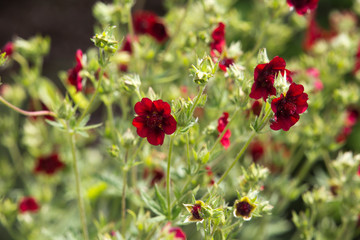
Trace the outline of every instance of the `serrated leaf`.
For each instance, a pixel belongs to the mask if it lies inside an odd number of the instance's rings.
[[[90,115],[88,113],[79,123],[79,125],[78,123],[79,128],[83,127],[87,124],[90,119]]]
[[[144,192],[141,192],[141,197],[145,203],[146,206],[156,214],[160,216],[161,216],[165,215],[161,212],[161,207],[153,200]]]
[[[181,208],[176,205],[175,205],[172,210],[172,218],[175,219],[178,217],[182,209],[183,208]]]
[[[89,136],[89,134],[87,132],[83,131],[77,131],[76,133],[86,138],[90,137]]]
[[[118,190],[122,191],[122,187],[123,183],[119,181],[117,177],[111,174],[107,173],[106,172],[106,176],[105,174],[99,175],[101,174],[97,174],[96,173],[95,178],[100,180],[104,182],[117,189]]]
[[[59,129],[64,130],[64,128],[63,124],[59,123],[60,122],[53,121],[46,119],[44,120],[50,125],[54,127]]]
[[[192,151],[195,162],[197,161],[198,157],[197,153],[194,149],[193,147],[192,150]]]
[[[96,128],[101,126],[103,123],[100,123],[96,124],[90,125],[83,127],[79,127],[76,129],[81,130],[87,130]]]
[[[168,212],[167,211],[166,201],[164,197],[159,190],[157,184],[155,184],[155,189],[156,199],[161,208],[164,213]]]

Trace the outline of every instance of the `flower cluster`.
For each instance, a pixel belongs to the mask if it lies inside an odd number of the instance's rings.
[[[149,143],[153,145],[162,145],[164,140],[165,134],[170,135],[174,133],[176,129],[177,123],[171,113],[170,105],[168,103],[161,100],[152,101],[147,98],[143,98],[141,101],[136,103],[134,109],[137,115],[133,120],[132,124],[137,128],[137,133],[140,137],[144,138],[146,137]]]
[[[269,96],[276,95],[276,89],[274,85],[275,79],[279,72],[283,77],[286,73],[286,79],[288,83],[292,83],[291,72],[284,67],[286,67],[286,63],[284,59],[280,57],[276,56],[269,63],[259,64],[256,67],[254,71],[254,82],[251,89],[250,97],[254,99],[258,99],[263,98],[264,102]]]
[[[160,43],[162,43],[166,41],[169,37],[167,30],[164,24],[160,18],[154,13],[147,11],[139,11],[134,14],[133,19],[134,29],[137,35],[138,34],[147,34],[154,38],[154,39]]]
[[[83,54],[81,50],[80,49],[78,50],[77,51],[75,56],[76,60],[76,66],[68,71],[68,81],[71,85],[75,87],[77,92],[82,91],[83,86],[82,85],[82,77],[80,76],[80,72],[83,68]]]
[[[212,41],[210,44],[210,54],[214,61],[218,61],[217,60],[220,56],[219,67],[222,71],[226,72],[228,70],[226,70],[230,65],[234,64],[234,59],[221,55],[223,52],[226,46],[225,33],[225,24],[221,22],[220,22],[217,27],[213,31],[211,35],[212,37]],[[218,55],[220,54],[221,56]]]
[[[271,103],[271,107],[275,115],[273,121],[270,126],[271,129],[276,130],[282,129],[287,132],[300,118],[299,114],[304,113],[308,107],[307,101],[309,96],[304,92],[304,87],[299,84],[292,83],[289,88],[286,94],[283,94],[278,98],[273,99]]]
[[[298,121],[300,117],[299,114],[305,112],[308,106],[307,101],[309,96],[304,92],[304,88],[302,85],[294,83],[291,77],[291,72],[287,69],[285,60],[280,57],[276,56],[268,63],[258,64],[254,71],[254,82],[249,96],[254,99],[258,99],[262,98],[265,102],[270,96],[277,95],[277,90],[276,85],[281,91],[280,97],[276,98],[271,101],[271,108],[274,113],[274,117],[270,126],[274,130],[278,130],[282,129],[286,131]],[[289,90],[285,93],[280,85],[285,84],[286,85],[290,83]],[[275,84],[275,80],[279,81],[283,78],[284,83]]]

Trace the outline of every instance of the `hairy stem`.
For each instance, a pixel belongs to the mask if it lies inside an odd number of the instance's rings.
[[[171,207],[170,190],[170,177],[171,159],[172,149],[173,145],[173,141],[174,135],[172,135],[170,139],[169,150],[167,164],[167,175],[166,182],[167,192],[167,196],[168,214],[168,218],[170,221],[171,217]]]
[[[27,116],[44,116],[46,115],[56,117],[56,114],[54,112],[48,111],[26,111],[19,108],[6,101],[3,97],[0,96],[0,102],[4,103],[7,106],[15,111]]]
[[[86,217],[85,209],[84,204],[82,199],[81,188],[80,177],[78,168],[77,163],[76,151],[75,146],[75,135],[68,127],[69,141],[71,145],[72,155],[73,161],[73,165],[76,183],[76,190],[78,202],[78,205],[80,213],[81,222],[83,233],[84,240],[89,240]]]

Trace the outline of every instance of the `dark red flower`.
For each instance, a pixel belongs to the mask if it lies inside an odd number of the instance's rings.
[[[169,38],[165,25],[159,20],[153,24],[149,31],[149,35],[155,38],[159,43],[163,43],[165,41]]]
[[[247,221],[251,219],[253,211],[255,210],[256,206],[254,203],[252,203],[250,199],[246,196],[238,200],[236,200],[234,204],[234,216],[238,218],[242,217],[245,221]]]
[[[305,38],[303,44],[303,46],[306,51],[310,50],[317,41],[321,39],[325,40],[329,40],[335,36],[336,35],[336,31],[332,30],[325,30],[320,27],[317,23],[315,19],[315,13],[313,13],[309,18],[307,32],[306,30]]]
[[[305,112],[308,107],[307,101],[309,96],[304,92],[304,87],[299,84],[292,83],[287,91],[286,95],[283,94],[278,98],[273,99],[271,103],[271,107],[274,113],[274,118],[270,126],[270,128],[274,130],[278,130],[282,129],[287,132],[300,118],[299,114]]]
[[[164,140],[165,134],[170,135],[175,132],[177,126],[177,122],[171,114],[170,104],[161,100],[152,101],[147,98],[143,98],[141,101],[136,103],[134,109],[138,116],[134,118],[132,123],[137,129],[137,133],[140,137],[144,138],[146,137],[149,143],[153,145],[162,145]]]
[[[251,143],[249,149],[254,163],[258,162],[261,159],[265,152],[264,147],[262,143],[258,141],[254,141],[256,142]]]
[[[228,67],[230,67],[230,65],[234,64],[234,60],[232,58],[228,58],[224,57],[224,58],[220,60],[219,65],[219,66],[222,71],[226,72]]]
[[[261,112],[262,107],[262,103],[261,102],[256,100],[256,102],[255,100],[251,107],[251,109],[254,115],[259,116]]]
[[[76,66],[68,71],[68,82],[76,88],[77,92],[81,91],[83,86],[82,85],[82,79],[79,73],[83,68],[82,58],[83,54],[81,50],[79,48],[76,53],[76,62],[77,62]]]
[[[19,209],[20,213],[31,212],[37,212],[39,209],[40,208],[38,204],[34,198],[32,197],[25,197],[20,201],[19,205]]]
[[[14,44],[11,42],[7,42],[3,48],[1,52],[3,53],[3,52],[7,53],[5,55],[6,57],[10,57],[12,54],[14,50]]]
[[[156,22],[157,16],[155,13],[147,11],[139,11],[134,13],[133,18],[134,29],[137,35],[138,34],[147,34],[153,23]]]
[[[160,18],[154,13],[146,11],[139,11],[134,14],[133,19],[134,28],[136,33],[139,34],[148,34],[153,37],[159,42],[161,43],[168,39],[168,34],[165,26]]]
[[[152,178],[150,184],[150,186],[154,186],[155,184],[159,182],[163,179],[165,175],[163,170],[161,169],[155,168],[154,170],[153,168],[152,174]]]
[[[224,112],[222,116],[218,119],[218,124],[217,129],[219,133],[219,137],[223,131],[228,123],[228,119],[229,115],[227,112]],[[230,129],[228,129],[221,140],[220,141],[221,143],[224,147],[226,150],[230,145],[230,139],[231,133]]]
[[[251,92],[249,96],[254,99],[258,99],[263,98],[264,101],[266,101],[267,97],[272,95],[276,95],[276,89],[274,86],[274,82],[276,77],[279,72],[284,76],[286,71],[287,82],[292,83],[291,72],[284,67],[286,67],[286,63],[284,59],[280,57],[276,56],[269,63],[261,64],[257,65],[254,71],[254,82],[252,86]]]
[[[34,169],[35,172],[38,173],[44,173],[48,175],[52,175],[53,174],[57,171],[65,166],[65,164],[60,160],[58,155],[57,153],[53,153],[53,154],[46,156],[40,157],[39,156],[38,161]]]
[[[132,44],[131,37],[132,36],[128,35],[125,37],[125,41],[124,39],[122,47],[120,51],[124,51],[130,53],[128,54],[132,54],[133,50],[132,49]]]
[[[135,41],[137,41],[137,39],[135,35],[133,38],[130,37],[132,36],[128,35],[124,38],[126,39],[123,41],[122,49],[121,47],[120,52],[126,52],[130,55],[132,55],[133,51],[132,46],[132,39]],[[120,64],[119,66],[119,70],[123,72],[127,72],[128,70],[128,65],[126,64]]]
[[[303,15],[309,11],[312,10],[316,9],[317,5],[319,0],[287,0],[287,2],[290,7],[294,7],[296,11],[299,15]]]

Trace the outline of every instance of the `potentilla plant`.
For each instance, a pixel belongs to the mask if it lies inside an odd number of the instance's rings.
[[[356,190],[360,170],[358,155],[349,152],[338,154],[356,131],[359,113],[358,44],[360,37],[353,14],[336,11],[330,15],[330,29],[324,30],[316,21],[316,13],[319,9],[318,1],[273,0],[267,1],[205,1],[196,2],[166,1],[167,12],[163,17],[148,11],[134,11],[132,1],[97,2],[92,10],[97,21],[91,49],[74,49],[74,56],[69,61],[69,68],[59,72],[59,79],[49,79],[42,75],[42,65],[50,47],[50,39],[39,35],[28,40],[17,38],[3,46],[0,56],[0,65],[4,68],[19,65],[10,76],[3,76],[0,94],[2,116],[0,120],[0,159],[1,175],[0,222],[12,239],[239,239],[295,239],[336,238],[355,239],[359,236],[358,220],[360,213]],[[302,45],[295,41],[300,34],[305,35]],[[63,84],[65,91],[61,91],[53,81]]]

